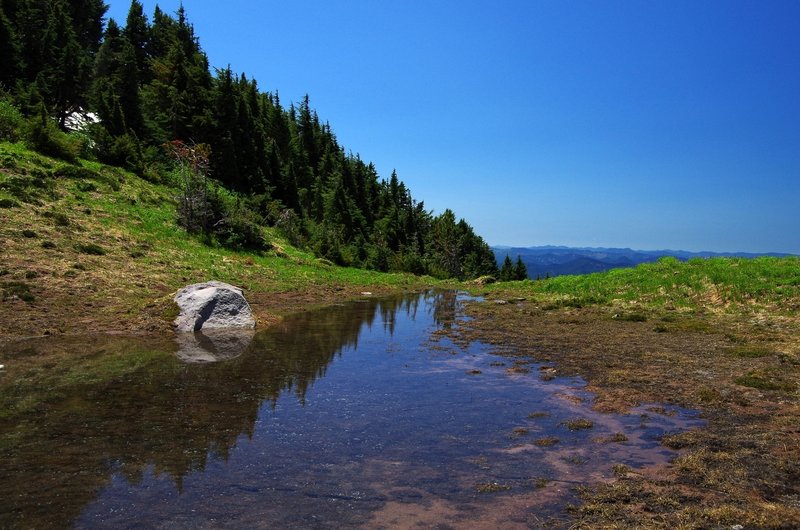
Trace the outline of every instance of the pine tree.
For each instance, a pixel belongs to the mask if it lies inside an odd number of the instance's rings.
[[[513,279],[519,281],[524,280],[528,278],[527,270],[526,266],[519,255],[518,255],[513,271]]]
[[[47,55],[41,73],[46,91],[43,95],[46,103],[57,120],[60,127],[64,128],[68,116],[83,106],[90,78],[89,65],[75,31],[68,3],[64,0],[54,0],[49,15],[44,40]]]
[[[501,267],[499,277],[500,281],[510,281],[514,279],[514,274],[513,265],[510,256],[507,254]]]
[[[94,81],[92,89],[92,99],[94,107],[107,131],[115,137],[130,132],[139,135],[142,131],[142,120],[139,93],[138,72],[135,61],[135,53],[129,41],[123,37],[115,21],[110,18],[105,34],[104,41],[99,51],[95,62]]]
[[[122,34],[128,41],[133,48],[136,61],[136,67],[140,84],[142,85],[150,81],[151,77],[148,62],[148,49],[150,41],[150,29],[146,15],[144,13],[142,3],[138,0],[132,0],[126,20],[126,24]]]
[[[152,66],[153,80],[143,89],[144,109],[154,143],[161,143],[174,139],[180,139],[200,143],[206,141],[213,128],[211,93],[212,78],[208,70],[208,60],[200,48],[192,27],[187,21],[183,7],[178,12],[179,18],[177,22],[164,14],[157,9],[151,34],[151,45],[158,50],[158,55],[153,56]]]
[[[441,215],[433,219],[430,234],[429,248],[431,255],[432,267],[431,271],[435,276],[457,278],[461,277],[461,265],[462,259],[459,242],[459,232],[455,220],[455,215],[450,209],[446,209]]]
[[[73,22],[76,37],[88,63],[91,63],[94,57],[101,45],[101,41],[104,33],[103,28],[103,20],[108,7],[103,0],[70,0],[68,4],[70,8],[70,15]]]
[[[48,4],[33,0],[19,0],[15,14],[9,13],[10,20],[16,25],[16,33],[21,46],[21,63],[24,67],[20,80],[27,83],[33,83],[39,76],[44,66],[47,48],[45,39],[45,35],[48,25]],[[44,81],[40,77],[38,91],[45,92]]]
[[[0,2],[0,88],[8,89],[12,87],[22,72],[24,67],[22,63],[21,45],[12,22],[5,12]]]

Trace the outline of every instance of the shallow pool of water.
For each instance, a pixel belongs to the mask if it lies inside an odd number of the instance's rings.
[[[169,338],[94,337],[37,339],[6,346],[0,353],[0,400],[0,527],[155,528],[294,528],[446,526],[526,528],[561,515],[576,486],[612,478],[616,463],[636,468],[665,462],[676,455],[659,444],[662,434],[702,425],[694,413],[672,407],[644,406],[626,415],[599,414],[590,409],[591,398],[580,378],[541,378],[538,364],[496,356],[486,345],[455,346],[440,329],[458,325],[460,298],[453,292],[430,293],[382,300],[372,299],[299,314],[254,335]]]

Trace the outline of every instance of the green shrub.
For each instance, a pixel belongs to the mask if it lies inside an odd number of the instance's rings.
[[[81,149],[80,142],[70,138],[68,134],[58,129],[54,121],[42,112],[39,116],[34,116],[28,120],[27,127],[26,141],[30,148],[43,154],[69,162],[74,163],[78,162],[78,155]]]
[[[81,181],[77,183],[76,188],[81,192],[92,192],[97,191],[97,186],[93,182],[85,181]]]
[[[100,161],[110,165],[123,167],[140,175],[144,175],[145,169],[144,156],[141,145],[136,137],[128,134],[114,137],[100,124],[92,124],[89,129],[89,133],[93,141],[95,154]]]
[[[5,101],[0,100],[0,141],[17,142],[21,136],[21,132],[24,123],[24,119],[18,109],[9,103]]]
[[[4,198],[0,199],[0,208],[4,208],[5,209],[17,207],[19,206],[19,203],[13,199],[9,198]]]
[[[271,246],[263,235],[262,228],[254,218],[252,213],[245,214],[241,212],[237,213],[225,219],[215,230],[215,235],[222,245],[228,248],[237,249],[265,250]]]

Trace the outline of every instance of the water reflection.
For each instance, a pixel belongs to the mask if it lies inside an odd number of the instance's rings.
[[[195,332],[177,333],[176,338],[178,349],[176,356],[185,363],[199,363],[227,361],[236,358],[247,350],[255,334],[253,329],[212,329],[205,332],[199,331]]]
[[[481,344],[462,349],[442,338],[431,348],[431,331],[455,325],[460,298],[454,293],[426,293],[384,300],[375,299],[289,316],[279,325],[252,335],[214,336],[196,334],[173,339],[96,338],[29,341],[0,351],[0,363],[7,366],[0,382],[0,527],[150,527],[167,525],[173,528],[206,526],[238,528],[372,526],[449,523],[457,526],[478,518],[502,526],[551,497],[551,510],[564,500],[558,486],[540,491],[533,485],[537,476],[562,484],[610,475],[610,462],[644,465],[670,456],[655,440],[661,432],[690,424],[679,414],[644,419],[637,413],[624,417],[597,415],[580,403],[582,381],[564,378],[544,384],[535,376],[511,376]],[[500,498],[481,496],[475,485],[496,481],[513,486],[512,494]],[[561,427],[564,418],[590,416],[596,427],[591,433],[571,432]],[[591,439],[625,431],[628,443],[598,445]],[[556,449],[546,449],[535,441],[554,432],[560,439]],[[547,411],[547,416],[529,416],[535,411]]]
[[[415,319],[420,304],[438,298],[431,293],[387,299],[368,299],[356,304],[287,316],[278,326],[256,333],[206,333],[182,334],[177,337],[177,353],[162,341],[137,341],[115,337],[92,337],[81,339],[40,339],[9,345],[0,354],[8,368],[0,381],[3,414],[0,418],[0,527],[37,525],[57,527],[77,516],[113,473],[119,473],[133,484],[141,482],[146,470],[170,476],[180,491],[185,474],[204,470],[210,458],[225,460],[240,435],[251,437],[263,401],[274,407],[282,393],[291,391],[302,404],[310,386],[325,373],[330,362],[345,348],[357,348],[361,330],[379,321],[390,334],[394,332],[399,313]],[[447,319],[453,311],[437,306],[433,311],[435,320]],[[113,352],[119,354],[119,366],[105,366],[103,358]],[[126,364],[126,358],[135,358],[132,368]]]

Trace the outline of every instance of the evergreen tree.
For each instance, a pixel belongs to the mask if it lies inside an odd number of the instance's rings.
[[[83,107],[90,77],[89,69],[90,65],[80,44],[70,12],[70,7],[66,0],[53,0],[51,7],[44,36],[45,51],[47,56],[40,74],[45,86],[44,98],[46,103],[62,128],[64,128],[68,115]]]
[[[132,0],[126,20],[126,24],[122,35],[127,39],[134,51],[136,62],[136,68],[140,84],[142,85],[150,81],[150,69],[148,63],[148,49],[150,41],[150,30],[147,18],[144,13],[142,3],[138,0]]]
[[[12,14],[8,11],[10,20],[16,25],[16,34],[21,46],[21,63],[24,67],[22,74],[19,79],[21,83],[33,83],[40,75],[44,67],[46,53],[50,53],[46,46],[45,35],[48,25],[48,11],[49,2],[42,2],[35,0],[19,0],[16,7],[16,13]],[[44,90],[43,81],[40,81],[40,90]],[[9,6],[4,2],[4,11]]]
[[[5,13],[2,3],[0,3],[0,88],[8,89],[14,86],[24,67],[22,61],[21,44],[11,20]]]
[[[135,61],[135,53],[129,41],[123,37],[115,21],[111,19],[108,23],[103,43],[96,57],[92,96],[93,106],[107,131],[115,137],[129,132],[139,135],[142,131],[142,120],[139,93],[138,72]]]
[[[101,41],[104,33],[103,26],[103,19],[109,7],[102,0],[70,0],[68,4],[70,8],[70,15],[73,22],[75,34],[87,64],[86,68],[90,69],[94,57],[101,45]]]
[[[501,267],[499,277],[500,281],[510,281],[514,279],[514,274],[513,265],[510,256],[507,254]]]
[[[524,280],[528,278],[527,270],[526,266],[519,255],[518,255],[513,271],[513,279],[519,281]]]
[[[430,246],[432,266],[430,270],[433,276],[461,278],[461,258],[458,229],[455,220],[455,215],[450,209],[446,209],[441,215],[433,219],[430,234]]]
[[[144,109],[153,142],[157,144],[174,139],[203,143],[212,129],[211,91],[212,79],[208,69],[208,61],[194,35],[193,27],[187,21],[183,7],[180,7],[177,22],[157,10],[151,34],[153,47],[157,48],[158,54],[153,56],[152,68],[153,80],[143,89]]]

